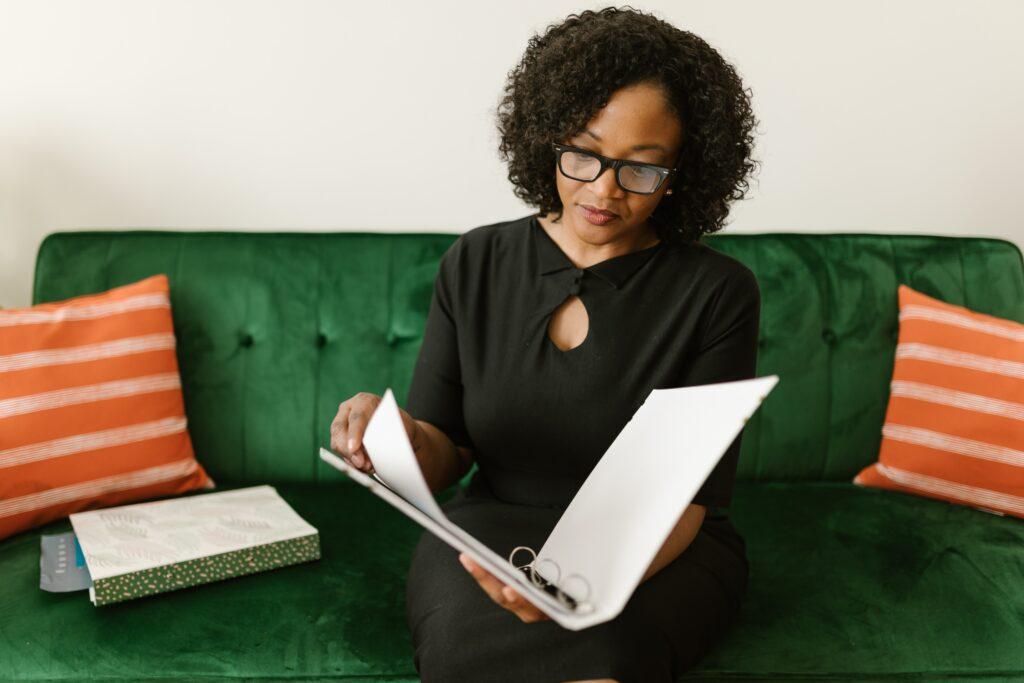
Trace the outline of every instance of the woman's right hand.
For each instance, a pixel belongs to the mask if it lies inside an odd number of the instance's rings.
[[[367,474],[374,474],[374,468],[366,451],[362,440],[367,424],[382,400],[380,396],[366,392],[360,392],[340,404],[336,416],[332,422],[330,429],[331,437],[330,448],[348,464]],[[404,410],[399,408],[402,420],[414,451],[418,451],[423,442],[424,436],[418,422]]]

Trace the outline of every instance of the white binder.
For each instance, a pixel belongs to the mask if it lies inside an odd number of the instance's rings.
[[[622,611],[653,559],[687,507],[736,436],[780,378],[775,374],[751,379],[696,386],[653,390],[603,455],[575,495],[539,551],[519,545],[508,558],[502,557],[446,517],[428,488],[410,444],[393,393],[389,387],[366,428],[362,441],[376,471],[373,476],[363,473],[327,449],[320,448],[320,457],[370,490],[515,589],[563,627],[575,631],[613,619]],[[514,563],[527,555],[532,559],[521,566]]]

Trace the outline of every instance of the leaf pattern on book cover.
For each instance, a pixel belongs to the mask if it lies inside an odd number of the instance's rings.
[[[174,516],[158,519],[153,521],[153,527],[157,529],[182,529],[200,526],[205,522],[186,516]]]
[[[201,542],[197,535],[193,533],[185,531],[177,531],[166,534],[164,541],[173,546],[178,550],[189,552],[195,552],[200,550],[202,546]]]
[[[221,524],[231,529],[247,532],[271,529],[273,525],[263,520],[232,515],[223,517],[219,520]]]
[[[130,562],[114,553],[104,552],[102,553],[86,553],[85,556],[87,563],[90,568],[117,568],[129,566]]]
[[[139,559],[149,562],[172,562],[176,557],[175,550],[168,546],[150,541],[144,540],[133,540],[129,543],[121,543],[115,546],[117,553],[122,557],[128,559]]]
[[[125,525],[140,526],[150,524],[151,520],[146,515],[133,511],[109,510],[104,510],[99,512],[99,516],[108,526],[113,525]]]
[[[215,520],[225,515],[237,511],[236,505],[211,504],[197,505],[189,509],[189,516],[199,519],[204,518],[214,519]]]
[[[148,537],[148,532],[146,528],[130,524],[117,522],[118,523],[108,523],[106,527],[109,532],[116,538],[124,540],[128,540],[139,539]]]
[[[221,547],[231,547],[235,548],[250,543],[250,535],[233,531],[220,526],[210,525],[202,528],[201,533],[206,540]]]

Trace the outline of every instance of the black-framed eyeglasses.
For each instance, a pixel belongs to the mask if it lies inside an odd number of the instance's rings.
[[[591,151],[574,146],[552,143],[556,155],[558,167],[562,174],[572,179],[584,182],[594,182],[606,168],[611,167],[614,171],[618,185],[625,191],[646,195],[655,193],[664,182],[676,174],[678,168],[668,168],[652,164],[609,158]]]

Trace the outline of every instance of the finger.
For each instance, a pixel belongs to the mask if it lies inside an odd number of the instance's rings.
[[[331,440],[330,445],[332,450],[341,455],[344,461],[362,471],[366,471],[366,465],[369,461],[366,451],[361,447],[353,451],[348,448],[348,429],[349,417],[353,408],[350,400],[339,406],[339,412],[331,426]]]
[[[419,451],[422,446],[423,434],[418,421],[410,415],[403,409],[401,413],[404,427],[405,426],[407,435],[414,452]]]
[[[350,453],[356,453],[360,447],[367,419],[364,409],[360,407],[356,407],[349,413],[346,446]]]
[[[533,622],[551,618],[532,603],[520,595],[511,587],[496,578],[485,569],[476,563],[464,553],[460,555],[460,560],[491,598],[496,603],[514,613],[524,622]]]
[[[515,589],[507,585],[503,588],[503,595],[506,601],[506,607],[515,613],[524,621],[532,622],[551,618],[526,598],[520,595]]]
[[[347,459],[348,453],[346,446],[348,416],[351,411],[351,403],[348,400],[339,406],[338,414],[332,422],[330,430],[331,438],[330,444],[331,450],[341,455]]]
[[[366,473],[372,473],[374,470],[373,465],[366,450],[363,446],[360,446],[353,455],[353,459],[356,463],[357,468]]]
[[[503,587],[503,595],[507,602],[507,607],[514,612],[525,621],[536,621],[545,618],[547,615],[526,598],[520,595],[515,589],[510,586]]]
[[[366,451],[364,446],[360,446],[353,454],[353,460],[356,467],[356,468],[365,473],[372,474],[375,470],[375,469],[367,451]],[[358,464],[355,463],[358,458]]]
[[[473,561],[469,556],[464,553],[460,553],[459,557],[460,561],[467,570],[491,598],[495,602],[504,607],[506,606],[506,600],[501,590],[506,586],[482,567]]]
[[[361,392],[357,395],[358,399],[348,416],[347,445],[349,452],[354,454],[360,451],[362,444],[362,438],[371,415],[375,412],[376,407],[379,402],[375,395]],[[361,454],[363,462],[369,462],[364,450]]]
[[[378,395],[366,392],[360,392],[357,396],[359,397],[349,417],[349,423],[348,442],[352,449],[353,453],[357,454],[357,465],[365,471],[370,471],[366,469],[371,465],[370,458],[362,443],[363,437],[369,421],[382,400]]]

